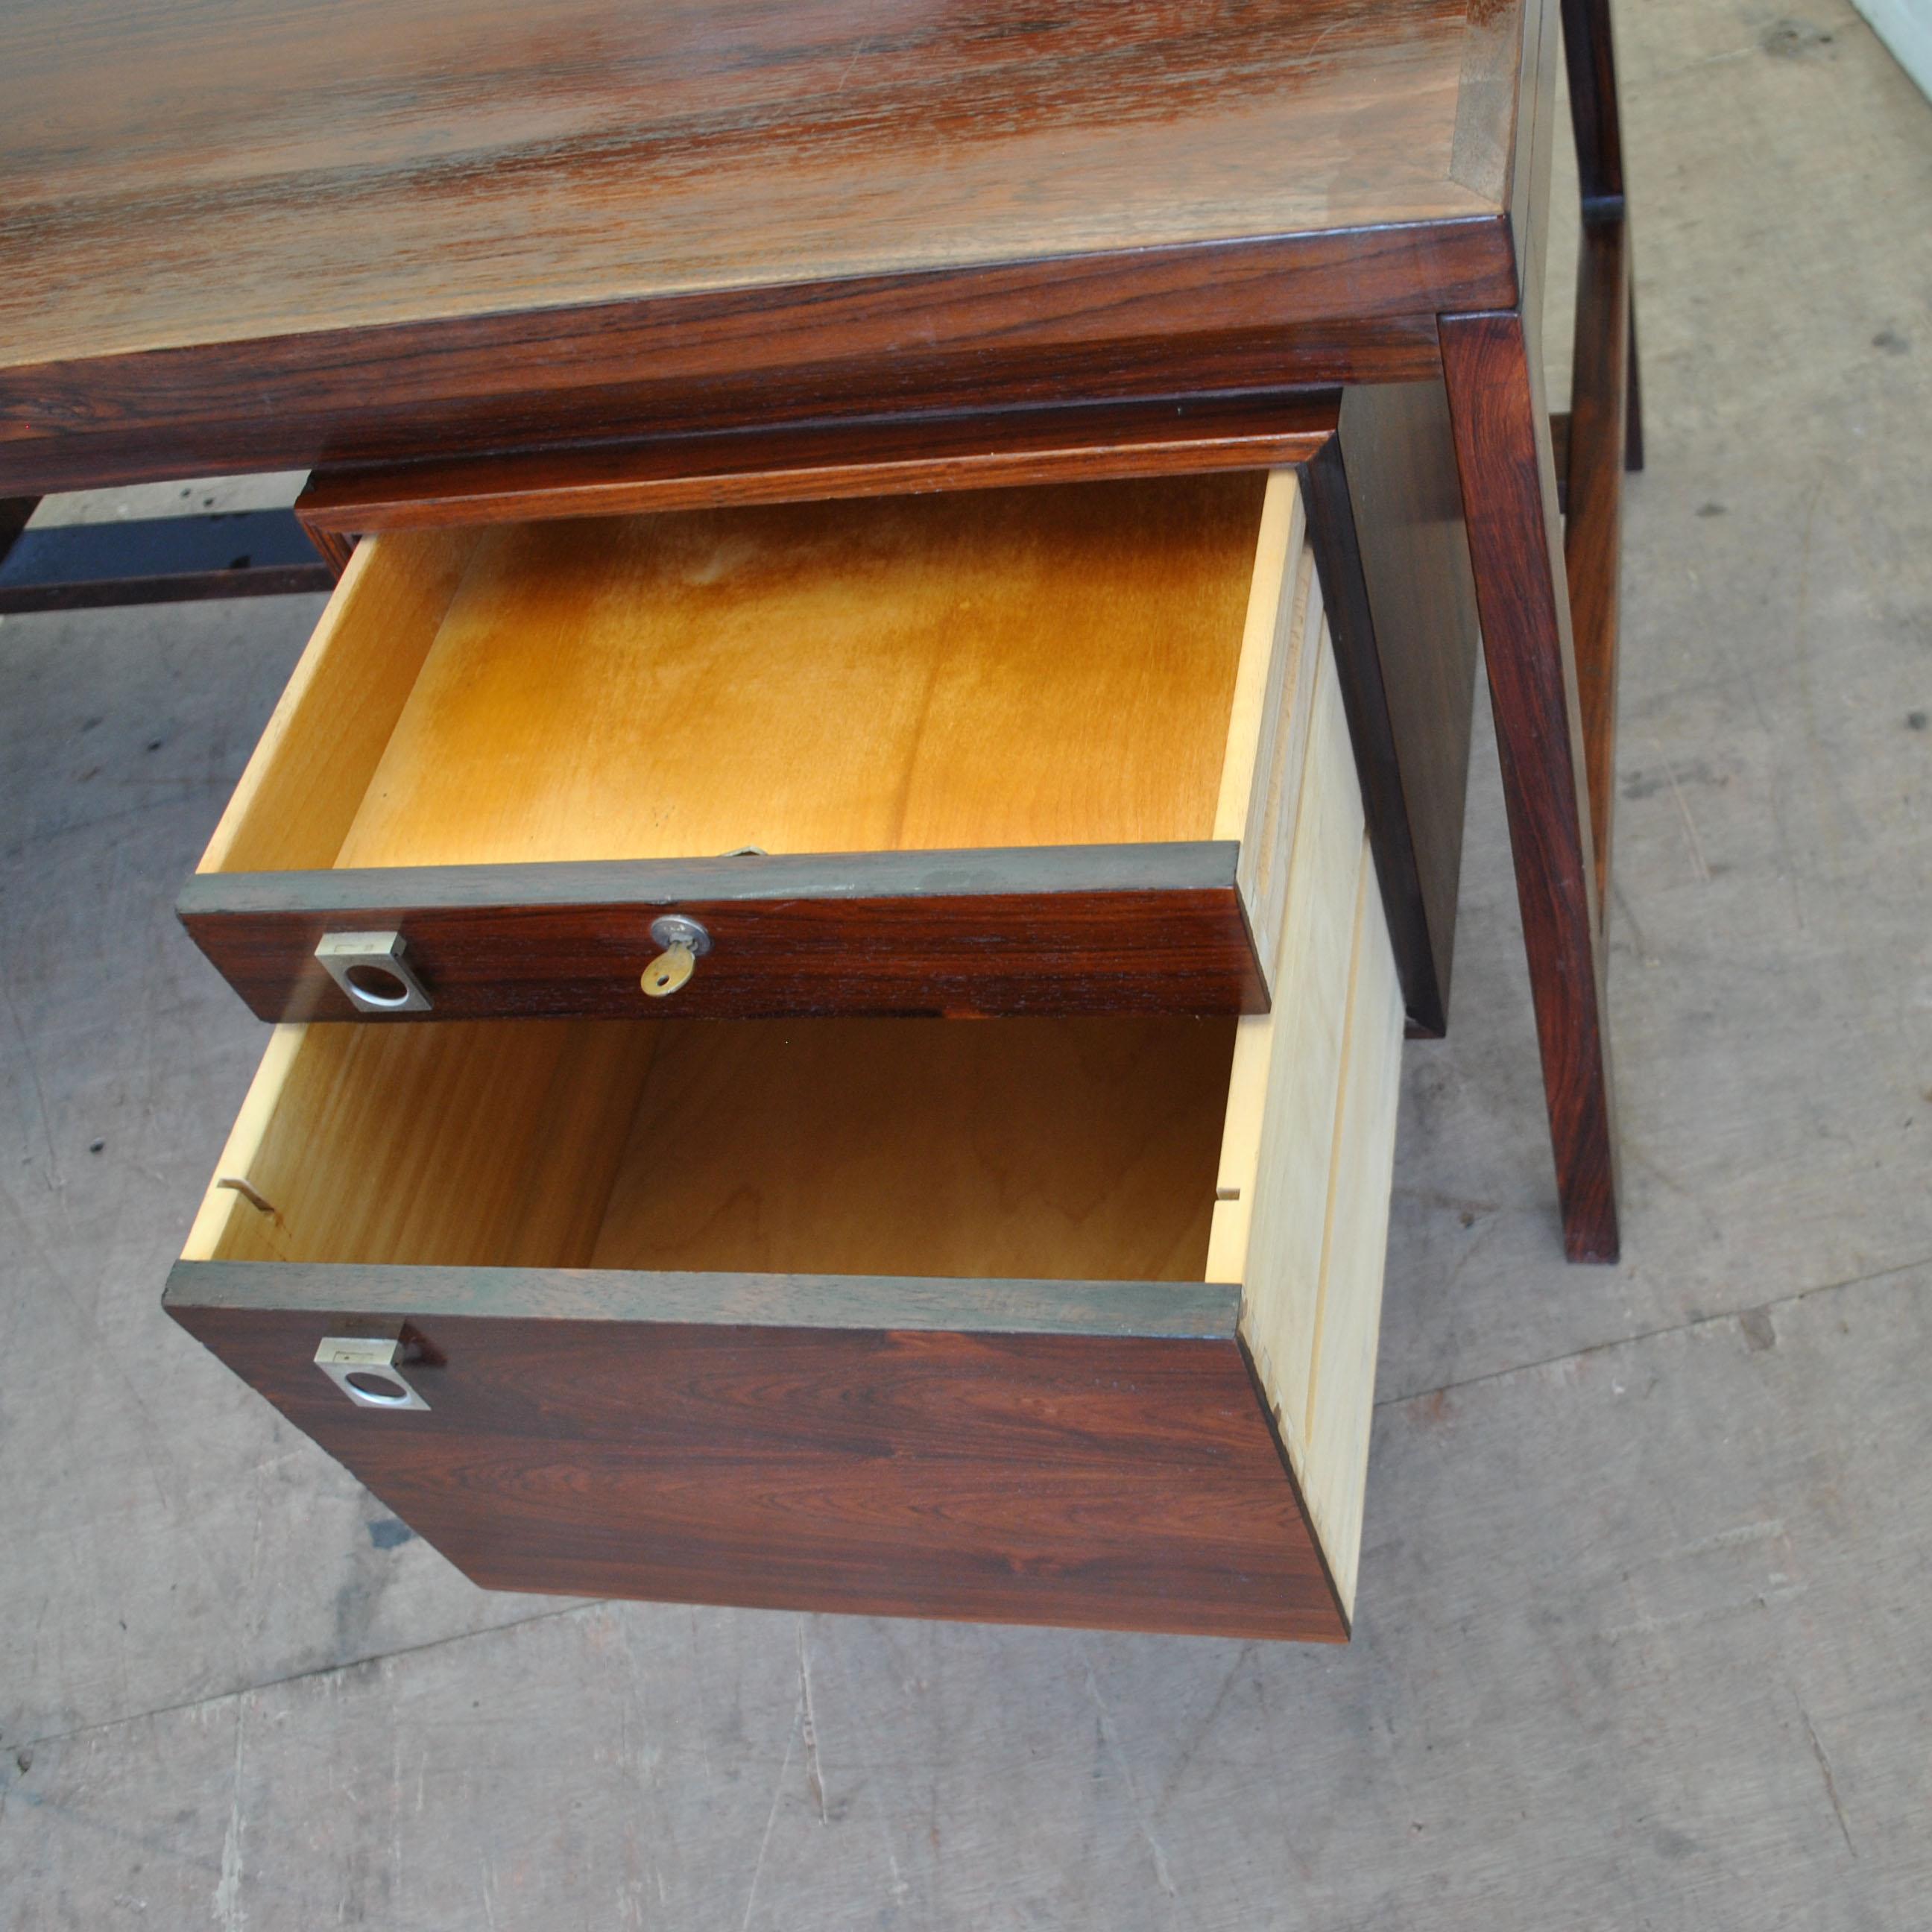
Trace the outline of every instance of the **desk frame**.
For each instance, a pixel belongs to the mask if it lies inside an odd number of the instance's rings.
[[[451,487],[450,466],[502,479],[505,463],[541,470],[562,448],[651,430],[652,460],[710,476],[708,501],[742,500],[759,493],[758,443],[775,433],[850,483],[882,432],[933,470],[927,487],[957,487],[976,473],[929,446],[969,387],[985,441],[1018,418],[1062,405],[1104,430],[1114,409],[1322,388],[1442,384],[1446,392],[1510,824],[1568,1254],[1572,1260],[1614,1261],[1619,1249],[1614,1101],[1606,1032],[1604,915],[1609,902],[1622,471],[1642,461],[1627,200],[1609,0],[1560,0],[1583,203],[1572,409],[1553,428],[1541,389],[1540,298],[1552,130],[1558,0],[1526,6],[1509,205],[1499,216],[790,287],[157,351],[14,372],[0,410],[13,423],[0,454],[0,559],[18,536],[38,494],[241,469],[315,466],[304,522],[334,566],[376,504]],[[1055,473],[1124,474],[1120,438],[1109,429],[1073,450]],[[1253,452],[1234,435],[1192,466],[1234,466]],[[174,596],[275,588],[244,572]],[[124,584],[71,602],[133,601],[153,586]],[[736,436],[736,461],[719,466],[721,440]]]

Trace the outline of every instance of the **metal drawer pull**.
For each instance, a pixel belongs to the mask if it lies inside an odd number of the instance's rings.
[[[710,951],[712,942],[706,929],[698,922],[680,915],[665,915],[654,920],[650,928],[651,938],[662,950],[646,968],[640,980],[641,988],[648,997],[661,999],[676,992],[692,978],[698,958]]]
[[[331,933],[325,935],[316,945],[314,956],[358,1010],[370,1012],[428,1012],[432,1002],[405,957],[406,941],[398,932]]]
[[[326,1337],[319,1345],[314,1358],[316,1365],[358,1406],[374,1408],[427,1411],[430,1406],[402,1373],[398,1364],[409,1356],[400,1337]]]

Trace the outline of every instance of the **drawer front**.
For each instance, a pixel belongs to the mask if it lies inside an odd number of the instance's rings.
[[[1296,471],[1281,471],[392,534],[361,544],[178,908],[190,933],[262,1018],[424,1020],[497,1017],[1266,1011],[1287,856],[1280,826],[1306,743],[1306,694],[1324,620]],[[357,1006],[315,958],[325,937],[395,933],[423,995],[389,1014]],[[676,992],[648,1004],[641,976],[661,950],[650,928],[667,914],[698,922],[704,945]]]
[[[626,1018],[649,1010],[640,975],[659,950],[650,928],[668,914],[698,921],[710,943],[700,968],[662,1010],[678,1018],[753,1018],[800,1015],[977,1016],[1035,1012],[1262,1012],[1269,998],[1236,876],[1240,847],[1231,843],[1153,847],[735,859],[703,868],[672,862],[196,876],[182,893],[177,910],[188,932],[258,1016],[268,1020],[478,1018],[547,1016]],[[361,1013],[316,956],[332,933],[399,932],[429,1004],[392,1016]]]
[[[700,1603],[1279,1638],[1341,1638],[1346,1630],[1235,1336],[1236,1292],[1172,1284],[786,1280],[548,1276],[536,1270],[299,1269],[187,1264],[169,1292],[170,1312],[466,1574],[485,1588]],[[402,1308],[425,1360],[406,1371],[428,1408],[388,1413],[356,1406],[312,1364],[320,1342]]]

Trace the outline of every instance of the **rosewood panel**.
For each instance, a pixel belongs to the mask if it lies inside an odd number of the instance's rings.
[[[1235,1290],[1150,1284],[844,1282],[748,1283],[740,1278],[596,1277],[608,1312],[584,1313],[581,1290],[561,1283],[565,1312],[546,1312],[553,1280],[537,1271],[180,1264],[170,1282],[167,1311],[464,1572],[485,1587],[758,1606],[1335,1641],[1348,1630],[1234,1332]],[[312,1364],[319,1340],[405,1302],[426,1412],[387,1413],[355,1408]],[[938,1295],[967,1310],[980,1294],[1037,1300],[1047,1318],[944,1325]],[[795,1310],[818,1289],[833,1304],[807,1325],[744,1318],[747,1300]],[[1064,1294],[1094,1325],[1072,1333],[1049,1312]],[[737,1317],[706,1316],[704,1294]]]
[[[1433,314],[1515,299],[1504,205],[1521,0],[1324,0],[1203,10],[1148,0],[1020,18],[1004,0],[813,6],[746,0],[722,32],[713,4],[561,0],[542,16],[442,0],[244,0],[160,13],[109,0],[50,0],[0,18],[0,489],[188,471],[370,460],[594,436],[916,405],[1417,374]]]
[[[1515,313],[1443,318],[1444,360],[1534,1004],[1568,1254],[1572,1260],[1614,1261],[1618,1251],[1616,1142],[1585,752],[1567,588],[1562,574],[1555,474],[1538,362],[1523,316]]]
[[[1234,882],[1234,844],[1192,845],[418,868],[196,875],[183,890],[177,909],[190,935],[262,1018],[350,1018],[353,1009],[312,957],[317,940],[332,930],[400,930],[434,1004],[430,1018],[536,1016],[750,1018],[760,1016],[1266,1011],[1268,995]],[[688,984],[666,1000],[646,1001],[638,980],[657,949],[648,935],[652,918],[670,910],[699,920],[713,942]]]
[[[414,528],[926,492],[1068,481],[1176,475],[1299,464],[1317,452],[1335,430],[1340,392],[1286,390],[1054,407],[813,422],[530,451],[461,461],[425,462],[329,470],[312,476],[296,511],[315,538]]]
[[[549,309],[368,332],[326,331],[266,342],[150,350],[94,361],[0,368],[0,491],[43,493],[202,473],[403,461],[610,438],[950,410],[1065,404],[1216,391],[1425,379],[1439,368],[1433,311],[1384,313],[1376,304],[1377,257],[1418,248],[1444,268],[1430,283],[1469,300],[1513,298],[1514,276],[1501,221],[1486,217],[1412,236],[1373,235],[1342,249],[1327,237],[1291,248],[1225,248],[1034,265],[1024,271],[772,290],[580,310]],[[1329,284],[1363,296],[1365,312],[1324,317],[1300,307]]]

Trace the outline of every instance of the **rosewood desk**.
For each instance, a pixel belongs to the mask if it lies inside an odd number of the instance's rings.
[[[1621,149],[1606,0],[1562,0],[1585,212],[1574,412],[1553,430],[1542,393],[1538,316],[1558,48],[1558,0],[1286,0],[1264,6],[1030,5],[928,0],[224,0],[190,8],[46,0],[0,24],[0,545],[41,494],[213,472],[309,466],[307,520],[339,565],[350,536],[445,517],[452,502],[486,518],[559,489],[598,502],[689,503],[1262,465],[1280,459],[1287,415],[1328,392],[1370,445],[1388,424],[1440,427],[1461,509],[1496,712],[1569,1255],[1612,1259],[1618,1240],[1600,934],[1608,877],[1620,470],[1639,453]],[[1461,754],[1384,770],[1400,818],[1427,852],[1390,923],[1450,919],[1461,798],[1420,795],[1419,770],[1460,778]],[[1407,988],[1412,1022],[1440,1025],[1443,983]],[[1436,728],[1464,728],[1452,690]]]

